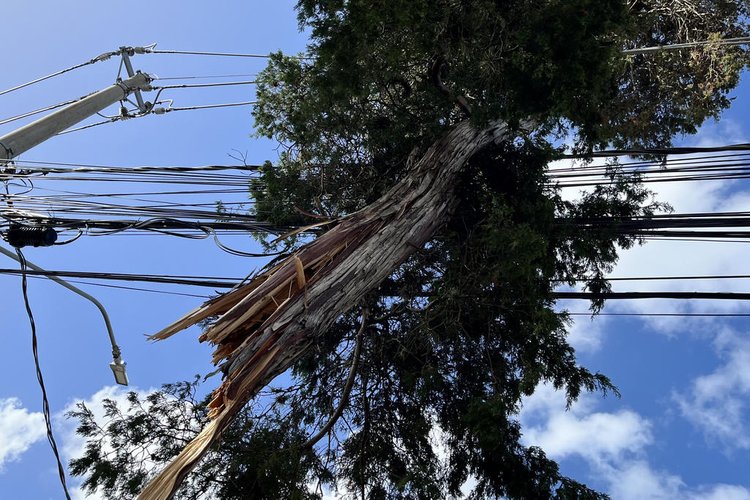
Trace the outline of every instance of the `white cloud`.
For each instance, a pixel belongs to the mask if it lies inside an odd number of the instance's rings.
[[[65,413],[76,409],[76,404],[80,399],[69,404],[56,418],[61,452],[65,462],[83,456],[85,451],[86,439],[75,432],[78,421],[64,417]],[[127,400],[127,393],[134,390],[141,400],[153,390],[145,391],[135,389],[127,390],[118,386],[105,386],[90,397],[83,401],[87,408],[92,411],[97,422],[106,421],[103,400],[108,399],[117,402],[120,409],[126,414],[129,407]],[[75,500],[107,500],[102,492],[84,492],[80,486],[78,477],[69,481],[71,497]]]
[[[562,411],[565,407],[564,394],[547,385],[541,385],[531,397],[525,400],[522,416],[524,423],[524,442],[542,447],[549,456],[559,459],[577,455],[593,463],[602,464],[614,460],[619,460],[632,454],[636,454],[653,441],[650,423],[634,412],[627,410],[621,410],[614,413],[594,412],[595,396],[585,395],[568,411]]]
[[[526,399],[521,414],[521,421],[525,430],[523,441],[526,445],[540,446],[550,458],[561,460],[574,457],[582,459],[588,465],[590,478],[600,483],[613,498],[619,500],[666,499],[682,498],[691,499],[750,499],[750,490],[742,486],[721,484],[690,486],[679,476],[666,471],[654,469],[647,460],[648,448],[655,444],[655,437],[651,431],[652,423],[633,411],[624,409],[613,412],[596,412],[597,401],[594,395],[586,394],[566,412],[564,395],[548,385],[540,385],[532,396]]]
[[[0,399],[0,472],[2,472],[5,464],[18,459],[34,443],[43,439],[46,434],[43,414],[38,412],[30,412],[21,406],[20,400],[14,398]]]
[[[625,500],[658,499],[670,500],[685,497],[685,484],[679,477],[662,471],[656,471],[644,460],[635,460],[620,464],[610,465],[604,468],[604,474],[610,486],[608,492],[613,498]]]
[[[584,316],[576,316],[569,327],[567,340],[572,347],[579,353],[592,353],[598,351],[601,347],[603,342],[603,338],[606,331],[606,327],[609,322],[607,318],[602,316],[593,318]],[[576,311],[584,309],[577,306]]]
[[[608,492],[614,500],[672,500],[678,498],[689,500],[750,500],[750,490],[742,486],[724,484],[704,485],[692,488],[685,484],[682,478],[664,471],[654,470],[646,461],[638,460],[624,464],[620,467],[613,466],[603,472],[610,486]]]
[[[694,494],[692,498],[707,500],[750,500],[750,490],[742,486],[723,484],[719,484],[709,488],[701,490]]]
[[[747,401],[750,396],[750,340],[727,329],[717,336],[715,347],[724,362],[711,373],[694,379],[686,392],[674,394],[674,398],[683,416],[696,427],[701,430],[710,442],[718,442],[728,451],[736,449],[750,449],[750,406]]]

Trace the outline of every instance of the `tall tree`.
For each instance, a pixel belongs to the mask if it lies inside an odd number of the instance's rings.
[[[692,133],[706,118],[719,116],[748,58],[744,49],[722,45],[722,39],[748,35],[748,3],[741,0],[462,0],[299,0],[299,23],[312,34],[307,58],[274,56],[258,81],[257,131],[286,147],[277,162],[267,164],[251,188],[259,218],[319,228],[317,238],[299,237],[294,254],[276,261],[248,283],[204,305],[154,337],[162,339],[191,324],[219,316],[200,337],[216,345],[215,359],[226,377],[205,407],[202,431],[142,491],[141,498],[168,498],[179,493],[188,472],[235,442],[252,443],[262,462],[243,451],[230,459],[228,470],[212,469],[217,480],[238,477],[251,479],[256,497],[313,496],[303,485],[316,479],[368,498],[431,498],[457,495],[469,477],[475,478],[472,497],[595,497],[599,494],[562,475],[540,449],[523,447],[517,417],[523,399],[541,382],[552,383],[574,401],[583,390],[613,390],[609,380],[578,365],[566,338],[567,314],[555,311],[552,290],[560,281],[606,291],[605,276],[617,259],[617,247],[627,248],[637,241],[617,231],[617,221],[663,209],[633,176],[611,167],[612,180],[573,202],[563,200],[545,170],[558,151],[552,146],[565,138],[582,154],[607,145],[641,148],[667,146],[676,134]],[[96,467],[106,462],[94,446],[74,471],[89,475],[88,485],[121,488],[125,483],[96,481]],[[294,496],[268,477],[267,463],[294,463]],[[625,48],[711,40],[686,50],[623,56]],[[271,396],[252,399],[281,372],[289,377]],[[141,488],[147,474],[131,478],[130,492]],[[604,218],[612,224],[587,226],[580,221]],[[225,489],[223,498],[243,497]]]

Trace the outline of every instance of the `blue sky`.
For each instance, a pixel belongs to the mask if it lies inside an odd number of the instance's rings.
[[[622,399],[586,396],[567,413],[561,397],[545,386],[529,400],[522,415],[527,443],[540,445],[561,463],[564,471],[619,498],[750,498],[750,483],[746,471],[750,450],[750,324],[741,320],[620,318],[610,316],[593,320],[579,316],[570,334],[584,364],[609,375],[622,391]],[[5,0],[1,39],[6,51],[0,83],[1,90],[126,45],[145,45],[156,41],[162,49],[266,53],[280,49],[291,54],[304,46],[290,2],[156,2],[131,6],[96,1],[58,2]],[[54,138],[23,155],[20,159],[113,165],[197,165],[234,163],[228,155],[240,150],[252,164],[276,157],[273,143],[252,138],[249,108],[230,108],[145,117]],[[34,373],[28,322],[23,308],[19,277],[0,275],[3,348],[0,352],[0,498],[62,498],[54,463],[43,433],[41,399]],[[42,363],[60,445],[65,455],[74,454],[81,444],[60,414],[77,401],[86,399],[93,408],[103,396],[120,397],[108,366],[111,357],[102,318],[91,304],[51,282],[32,278],[29,292],[37,323]],[[107,306],[128,368],[132,389],[145,392],[166,383],[210,372],[208,347],[197,344],[195,328],[156,345],[144,339],[201,302],[197,298],[120,290],[80,285]],[[95,238],[87,236],[68,246],[26,250],[28,260],[49,269],[139,273],[244,276],[263,262],[225,254],[210,241],[120,235]],[[750,274],[744,244],[654,242],[624,253],[614,275]],[[0,97],[0,118],[76,97],[111,84],[117,71],[116,59]],[[679,211],[746,210],[750,203],[750,188],[740,180],[733,183],[661,184],[660,198]],[[262,60],[156,55],[143,55],[133,58],[135,68],[161,77],[255,73],[263,67]],[[689,144],[722,144],[748,141],[747,110],[750,82],[744,81],[733,107],[719,123],[708,123],[697,137],[685,138]],[[744,304],[660,301],[610,303],[604,312],[739,312]],[[163,95],[184,106],[251,100],[251,88],[179,90]],[[746,290],[744,283],[700,282],[700,290]],[[663,290],[695,289],[697,284],[659,283]],[[251,249],[248,237],[228,238],[233,247]],[[73,189],[70,184],[39,183],[38,189]],[[569,310],[585,311],[585,303],[570,303]],[[16,267],[14,261],[4,258],[1,268]],[[112,189],[85,184],[74,189]],[[0,135],[14,129],[11,124],[0,127]]]

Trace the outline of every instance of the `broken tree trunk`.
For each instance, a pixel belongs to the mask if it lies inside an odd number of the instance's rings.
[[[143,500],[171,499],[186,476],[212,444],[217,441],[243,405],[276,376],[289,368],[338,317],[353,308],[364,295],[374,289],[413,253],[424,245],[447,220],[458,202],[453,190],[458,174],[473,155],[491,142],[504,139],[508,127],[498,125],[479,131],[468,122],[463,122],[434,143],[403,179],[376,202],[344,219],[334,228],[302,248],[295,254],[232,291],[205,304],[151,338],[161,340],[204,319],[219,315],[218,319],[199,339],[216,345],[212,362],[223,363],[226,376],[220,387],[215,390],[210,406],[211,421],[158,476],[149,483],[138,497]]]

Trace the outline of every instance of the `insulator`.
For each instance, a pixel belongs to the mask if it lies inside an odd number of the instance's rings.
[[[46,226],[29,226],[18,224],[13,224],[6,233],[6,238],[9,244],[16,248],[22,248],[27,246],[40,247],[52,246],[57,241],[57,233],[52,227]]]

